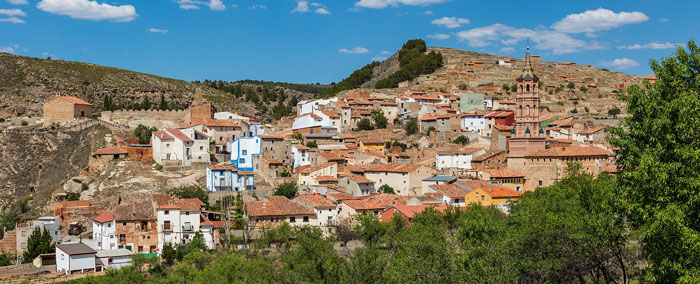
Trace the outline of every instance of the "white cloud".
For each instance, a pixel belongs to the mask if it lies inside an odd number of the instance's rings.
[[[670,21],[666,18],[660,18],[659,21],[663,22],[667,22]]]
[[[616,13],[610,10],[602,8],[599,8],[595,10],[588,10],[582,13],[568,15],[563,19],[555,23],[552,28],[558,31],[568,33],[591,33],[608,30],[619,27],[623,25],[644,22],[650,18],[641,12],[624,12]]]
[[[52,58],[56,57],[55,55],[45,51],[40,54],[44,57],[52,57]]]
[[[153,33],[168,33],[168,31],[169,30],[165,29],[150,28],[146,31]]]
[[[226,8],[226,7],[222,0],[210,0],[209,4],[208,5],[211,10],[219,10],[217,11],[225,10]]]
[[[670,49],[675,48],[679,46],[681,46],[681,44],[676,44],[668,42],[652,42],[654,43],[650,43],[642,45],[638,44],[623,46],[619,46],[616,48],[621,49],[633,49],[631,50],[638,49]]]
[[[339,50],[337,51],[341,53],[354,54],[362,54],[369,53],[369,50],[363,47],[357,46],[351,49],[343,48]]]
[[[35,6],[40,10],[51,13],[61,15],[65,15],[75,19],[100,20],[109,20],[123,22],[128,22],[134,20],[138,15],[133,5],[125,5],[113,6],[106,3],[97,3],[96,1],[82,0],[42,0]]]
[[[16,50],[12,47],[8,46],[0,46],[0,52],[7,53],[13,53],[11,54],[15,53]]]
[[[440,26],[441,25],[446,27],[447,28],[456,28],[461,27],[462,24],[469,24],[470,22],[469,20],[464,18],[450,17],[441,17],[443,18],[436,19],[431,22],[432,24]]]
[[[503,47],[505,48],[501,48],[500,51],[502,53],[510,53],[515,52],[515,49],[512,47]]]
[[[357,7],[377,9],[381,9],[385,8],[389,6],[396,7],[400,5],[400,4],[404,5],[417,6],[426,6],[432,4],[444,3],[449,0],[361,0],[353,4]]]
[[[26,0],[8,0],[6,1],[10,3],[10,4],[17,5],[21,5],[28,4],[30,3]]]
[[[640,64],[633,60],[626,58],[620,58],[622,59],[617,59],[610,61],[602,61],[601,64],[612,68],[621,69],[627,69],[639,66],[639,65]]]
[[[22,51],[20,52],[29,52],[29,50],[25,48],[20,47],[19,45],[14,43],[10,43],[9,45],[5,46],[0,46],[0,52],[16,54],[15,53]]]
[[[15,17],[11,17],[7,18],[0,18],[0,22],[6,22],[16,24],[21,24],[26,23],[25,21],[19,18]]]
[[[0,15],[9,16],[26,16],[26,13],[23,11],[19,9],[0,9]]]
[[[370,60],[375,61],[383,61],[387,59],[387,57],[377,56],[375,56]]]
[[[385,55],[391,54],[391,52],[387,51],[381,51],[380,54]]]
[[[259,4],[255,5],[249,6],[249,9],[260,9],[262,10],[267,9],[267,6]]]
[[[423,12],[425,13],[424,14],[428,15],[432,15],[435,13],[431,10],[427,10]]]
[[[298,1],[296,7],[290,12],[293,13],[305,13],[313,11],[314,13],[326,15],[330,14],[330,12],[325,5],[324,5],[320,3],[316,3],[314,2],[310,3],[307,1]],[[310,8],[310,7],[314,7],[315,9]]]
[[[462,31],[456,33],[457,38],[463,41],[467,41],[470,46],[475,47],[484,47],[499,41],[504,44],[508,45],[512,45],[522,40],[528,39],[533,43],[535,48],[546,50],[550,50],[555,54],[560,54],[576,52],[583,50],[598,49],[604,48],[601,44],[596,42],[588,42],[574,38],[565,33],[549,30],[534,30],[523,28],[516,28],[501,24],[496,24],[488,26]]]
[[[437,33],[435,34],[427,35],[428,39],[429,38],[440,40],[444,40],[450,38],[450,36],[449,34],[445,34]]]
[[[187,10],[195,9],[199,9],[199,6],[192,4],[181,4],[178,6],[182,9]]]

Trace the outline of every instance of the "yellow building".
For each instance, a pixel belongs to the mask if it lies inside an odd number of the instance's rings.
[[[385,153],[385,142],[380,139],[371,138],[367,138],[365,139],[360,139],[360,142],[359,147],[361,151],[378,151],[382,153]]]
[[[492,184],[502,186],[511,190],[522,192],[525,182],[525,175],[515,171],[505,168],[502,169],[483,169],[479,171],[479,178]]]
[[[480,203],[484,206],[498,205],[505,202],[512,200],[517,200],[522,194],[522,192],[518,192],[501,186],[490,185],[486,186],[479,187],[469,192],[465,196],[465,204]]]

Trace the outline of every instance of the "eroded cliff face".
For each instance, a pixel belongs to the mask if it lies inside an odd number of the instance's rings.
[[[109,129],[100,125],[95,125],[83,130],[74,132],[55,132],[32,134],[0,133],[0,207],[12,204],[31,195],[33,199],[30,203],[30,212],[26,212],[33,215],[44,213],[52,192],[62,187],[65,182],[78,174],[87,167],[90,154],[100,147],[105,145],[105,135],[111,133]]]

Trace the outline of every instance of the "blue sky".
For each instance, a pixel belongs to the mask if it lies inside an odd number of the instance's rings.
[[[328,0],[308,1],[286,0],[112,0],[105,2],[85,0],[0,0],[0,51],[35,57],[48,57],[93,63],[186,80],[233,80],[251,79],[309,83],[338,81],[372,60],[385,58],[396,51],[407,39],[424,38],[430,46],[450,47],[502,55],[521,57],[529,40],[533,52],[547,61],[572,61],[637,75],[649,74],[648,59],[669,56],[676,44],[682,44],[698,36],[700,1],[623,0],[613,1],[559,1],[393,0]]]

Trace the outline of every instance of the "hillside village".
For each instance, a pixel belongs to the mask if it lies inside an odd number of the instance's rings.
[[[254,117],[216,109],[199,88],[185,110],[124,110],[99,112],[93,104],[74,96],[58,96],[43,102],[43,117],[33,121],[34,127],[6,129],[5,133],[34,133],[42,131],[68,131],[101,125],[113,131],[103,146],[92,152],[86,169],[52,193],[43,217],[8,230],[0,242],[0,252],[21,256],[27,248],[27,238],[34,230],[47,229],[57,245],[55,255],[39,255],[33,265],[41,267],[41,263],[55,263],[58,274],[67,275],[128,265],[133,254],[160,255],[166,246],[186,245],[196,237],[203,237],[207,248],[216,250],[232,245],[231,234],[240,237],[233,241],[238,248],[250,246],[262,233],[285,223],[292,226],[315,225],[328,234],[361,213],[375,214],[386,223],[397,213],[409,219],[426,208],[462,208],[473,203],[495,207],[508,215],[508,204],[526,192],[551,185],[565,177],[571,162],[581,163],[582,170],[594,176],[604,172],[616,175],[618,168],[614,161],[617,149],[606,143],[606,126],[615,123],[616,116],[608,117],[609,106],[590,106],[601,118],[578,114],[557,101],[568,100],[572,93],[550,82],[573,79],[604,99],[632,84],[654,83],[654,77],[569,78],[566,71],[572,68],[593,68],[572,63],[542,63],[528,52],[523,59],[502,58],[495,62],[465,61],[445,50],[445,67],[435,73],[404,82],[396,89],[353,89],[331,98],[302,100],[296,104],[295,115],[266,125]],[[181,186],[201,187],[208,194],[208,204],[197,198],[179,198],[170,191]],[[507,81],[480,82],[491,72],[506,72],[511,79]],[[539,69],[558,69],[557,78],[540,75]],[[137,128],[151,135],[141,140],[133,134]],[[294,188],[292,196],[279,195],[280,188]],[[65,261],[87,256],[97,261],[77,262]]]

